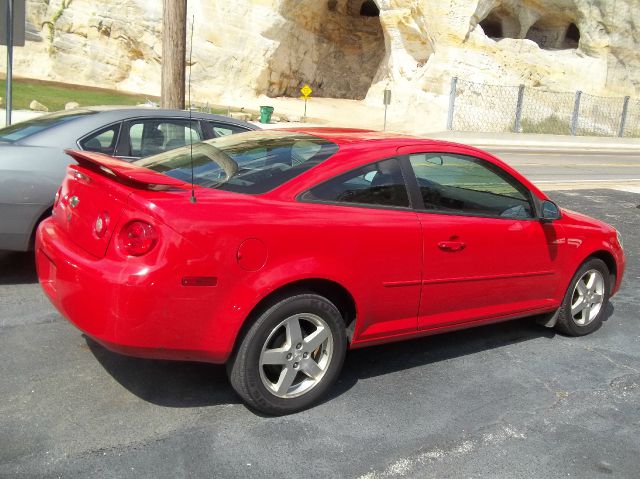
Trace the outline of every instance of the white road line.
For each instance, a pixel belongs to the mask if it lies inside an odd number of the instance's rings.
[[[493,150],[503,155],[507,154],[517,156],[556,156],[571,157],[594,156],[598,156],[609,157],[621,154],[624,156],[631,156],[640,155],[640,148],[638,151],[628,150],[623,151],[593,152],[581,152],[577,153],[573,152],[547,152],[543,151],[537,152],[519,152],[515,150],[500,150],[496,148]]]
[[[628,186],[626,187],[615,187],[614,189],[618,191],[622,191],[627,192],[636,193],[640,194],[640,186]]]
[[[562,179],[554,180],[531,180],[535,183],[561,184],[568,183],[617,183],[636,182],[640,182],[640,178],[636,179],[617,179],[604,179],[592,180],[588,179],[578,180],[560,180]]]
[[[612,163],[559,163],[555,162],[543,163],[536,163],[518,162],[516,159],[511,161],[507,163],[513,166],[524,167],[539,167],[543,166],[558,167],[586,167],[591,168],[604,167],[608,168],[613,167],[632,168],[636,168],[640,167],[640,161],[636,164]]]

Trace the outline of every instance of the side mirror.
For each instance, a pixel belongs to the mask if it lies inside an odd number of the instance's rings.
[[[560,219],[561,215],[559,207],[551,201],[547,200],[542,202],[541,209],[542,213],[541,218],[544,221],[551,221]]]

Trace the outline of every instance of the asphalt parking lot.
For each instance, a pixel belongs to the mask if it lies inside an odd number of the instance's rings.
[[[604,326],[587,338],[564,338],[528,319],[350,352],[339,383],[328,400],[311,410],[281,418],[262,417],[247,409],[234,395],[222,366],[133,359],[113,354],[86,339],[57,313],[39,290],[31,255],[0,253],[0,477],[342,477],[365,478],[425,477],[639,477],[640,450],[640,194],[611,190],[553,192],[551,196],[561,205],[603,219],[623,233],[628,262],[623,290],[612,300]]]

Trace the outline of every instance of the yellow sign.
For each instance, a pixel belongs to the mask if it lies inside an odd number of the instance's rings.
[[[310,88],[308,84],[305,84],[300,90],[304,97],[309,97],[313,90]]]

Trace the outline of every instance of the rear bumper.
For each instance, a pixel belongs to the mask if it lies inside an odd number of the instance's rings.
[[[94,257],[71,242],[51,218],[39,225],[36,241],[36,265],[41,286],[52,303],[68,320],[84,333],[110,350],[127,355],[160,359],[189,360],[222,363],[228,358],[235,336],[235,329],[226,327],[225,322],[212,319],[222,311],[212,309],[212,305],[220,304],[220,292],[214,287],[183,287],[180,282],[183,274],[190,271],[181,271],[169,258],[156,266],[148,266],[135,261]]]

